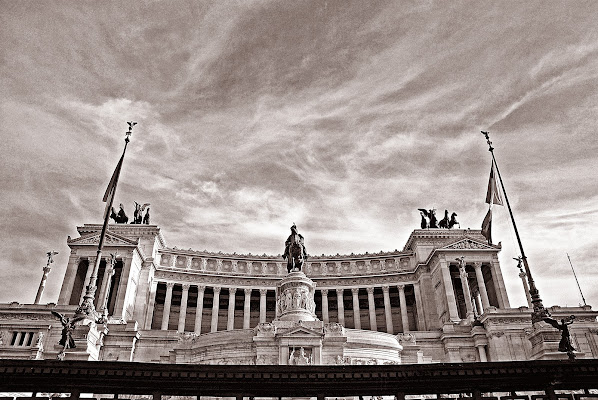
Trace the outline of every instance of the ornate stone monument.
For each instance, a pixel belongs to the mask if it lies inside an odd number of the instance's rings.
[[[316,321],[314,295],[315,291],[315,283],[300,271],[290,273],[278,283],[276,290],[276,310],[277,320],[286,321]]]

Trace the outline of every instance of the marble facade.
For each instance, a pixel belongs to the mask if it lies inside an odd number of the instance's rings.
[[[511,308],[498,259],[499,246],[488,245],[478,230],[415,229],[402,249],[389,252],[309,257],[302,272],[288,274],[282,256],[230,254],[183,250],[167,246],[159,227],[152,225],[124,225],[110,225],[103,254],[119,253],[114,270],[110,271],[108,259],[101,261],[95,305],[105,298],[109,319],[106,324],[82,326],[77,329],[77,349],[67,350],[67,359],[212,364],[383,364],[445,362],[476,362],[559,358],[558,339],[550,329],[531,325],[530,309],[526,307]],[[94,263],[101,226],[88,224],[77,229],[80,237],[67,239],[71,252],[57,304],[40,305],[0,304],[0,358],[54,358],[58,352],[59,324],[50,314],[50,309],[71,315],[80,302]],[[575,314],[577,318],[571,330],[580,357],[598,358],[597,313],[587,307],[551,308],[554,317]]]

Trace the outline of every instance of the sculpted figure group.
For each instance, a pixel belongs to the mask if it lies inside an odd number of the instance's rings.
[[[146,203],[142,205],[136,202],[135,203],[135,208],[133,220],[130,224],[143,224],[150,225],[150,208],[149,210],[150,203]],[[121,203],[119,206],[119,210],[117,213],[112,206],[110,217],[114,220],[115,223],[127,224],[130,218],[125,213],[123,204]],[[145,210],[145,215],[142,214]]]
[[[442,220],[438,221],[435,214],[436,210],[434,209],[427,210],[425,209],[417,209],[420,211],[421,219],[421,229],[432,228],[452,229],[456,225],[460,225],[456,219],[457,213],[453,212],[449,219],[449,214],[448,210],[445,210],[445,214]]]

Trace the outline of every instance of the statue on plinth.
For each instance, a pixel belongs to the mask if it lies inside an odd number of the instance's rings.
[[[563,319],[561,319],[561,324],[556,320],[552,318],[548,317],[543,318],[543,320],[551,325],[555,328],[561,331],[561,339],[559,343],[558,351],[563,352],[567,354],[570,360],[574,360],[575,356],[574,351],[577,350],[573,347],[568,326],[572,324],[576,316],[572,315],[571,316]]]
[[[54,311],[50,312],[59,319],[62,325],[61,340],[60,338],[59,345],[63,346],[63,347],[57,358],[60,360],[64,360],[65,350],[67,349],[76,347],[72,334],[75,329],[75,324],[85,318],[84,316],[75,316],[72,318],[65,317],[64,315]]]
[[[287,259],[287,269],[289,273],[293,271],[301,271],[303,263],[307,259],[307,255],[304,243],[304,239],[302,235],[298,233],[296,225],[293,223],[291,230],[291,234],[287,239],[285,243],[285,250],[283,254],[283,259]]]

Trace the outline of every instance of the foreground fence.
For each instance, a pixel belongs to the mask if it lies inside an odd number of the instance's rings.
[[[57,361],[53,360],[0,360],[0,392],[69,393],[74,400],[84,393],[93,393],[95,398],[116,397],[126,395],[143,395],[156,399],[166,396],[197,396],[246,398],[265,397],[272,398],[309,397],[321,400],[325,398],[394,396],[399,400],[407,398],[456,397],[468,399],[507,400],[554,400],[558,399],[579,400],[598,400],[598,360],[501,362],[476,363],[350,366],[198,365],[185,365],[115,362]]]

